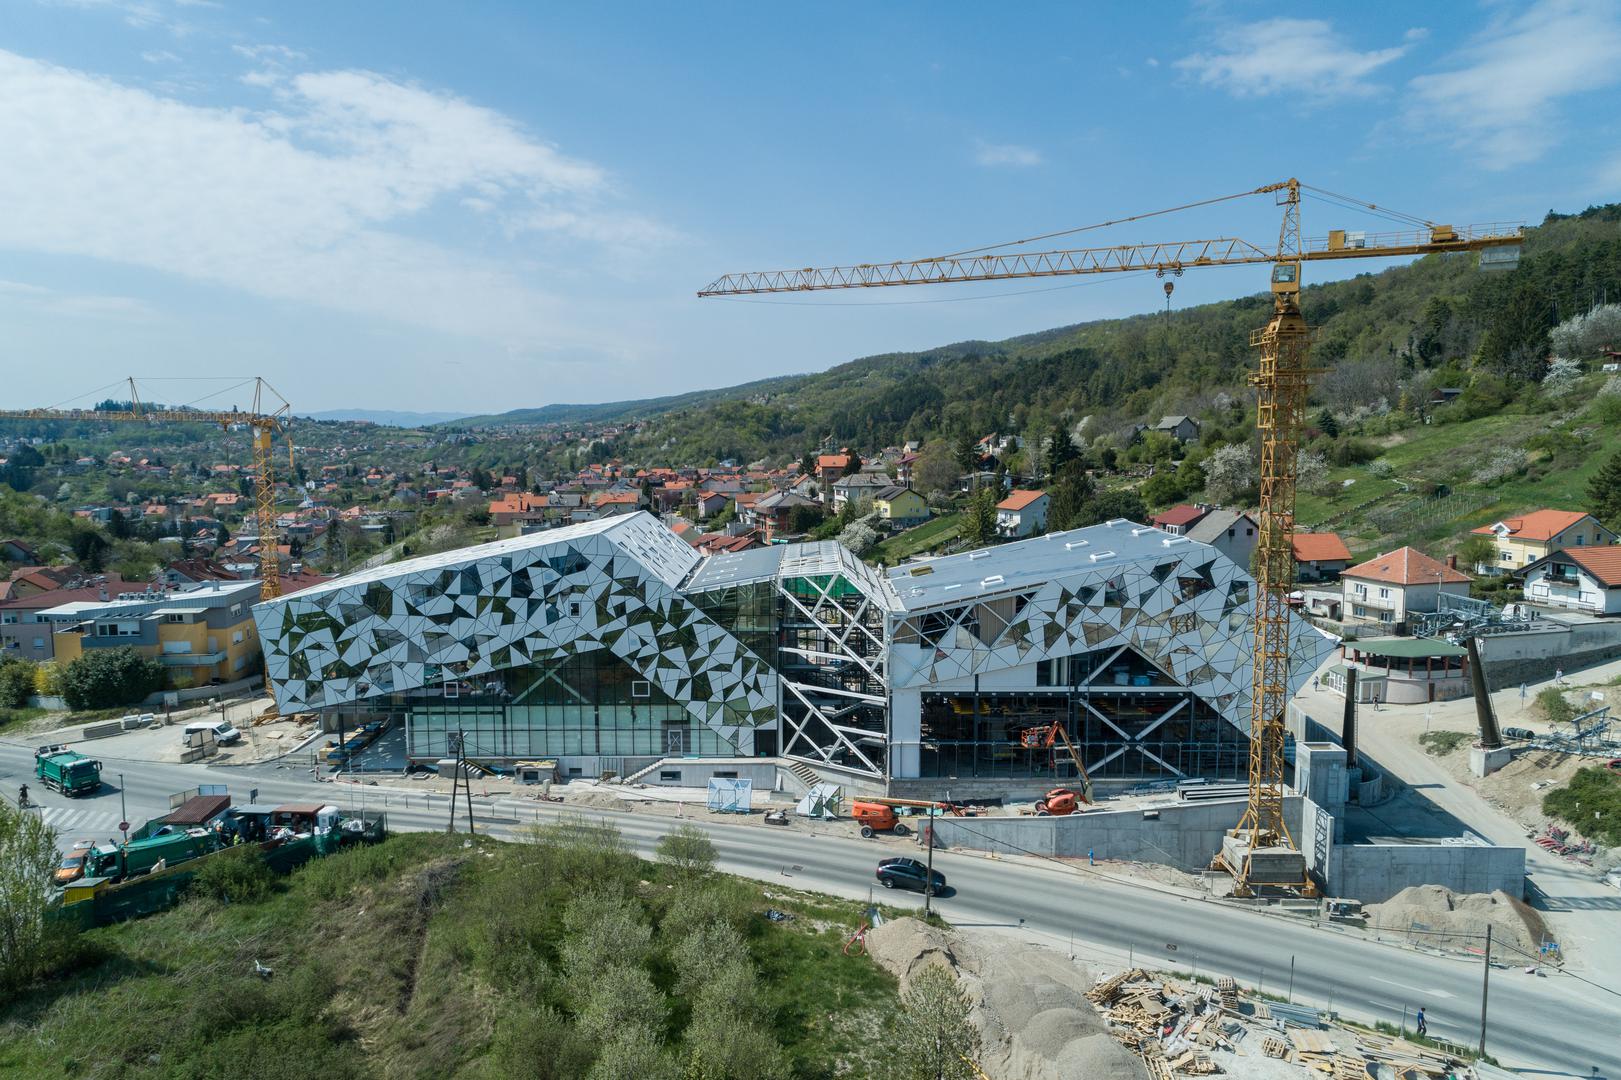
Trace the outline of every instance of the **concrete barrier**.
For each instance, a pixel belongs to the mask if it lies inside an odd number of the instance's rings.
[[[1008,854],[1033,854],[1046,856],[1124,860],[1157,863],[1194,873],[1207,867],[1219,849],[1226,831],[1237,825],[1246,805],[1244,798],[1091,812],[1062,817],[989,817],[936,819],[936,842],[943,845]],[[1285,823],[1299,836],[1302,799],[1292,796],[1285,799]]]
[[[87,740],[109,737],[120,734],[125,730],[124,725],[119,720],[108,723],[88,725],[83,729],[82,737]]]

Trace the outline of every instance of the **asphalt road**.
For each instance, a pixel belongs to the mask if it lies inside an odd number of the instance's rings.
[[[1069,866],[937,851],[935,867],[947,875],[955,894],[936,901],[939,911],[954,924],[1025,934],[1094,959],[1135,960],[1156,967],[1231,975],[1246,985],[1292,994],[1294,1000],[1336,1010],[1356,1020],[1397,1022],[1423,1005],[1433,1035],[1474,1046],[1480,1035],[1482,962],[1441,957],[1365,939],[1351,931],[1253,912],[1156,888],[1117,883]],[[168,808],[168,794],[205,783],[226,783],[239,801],[257,787],[260,802],[314,801],[385,809],[396,832],[444,828],[448,799],[357,785],[316,783],[307,768],[187,766],[103,758],[108,786],[96,797],[72,801],[30,785],[46,819],[62,831],[63,840],[111,837],[119,812],[118,774],[122,772],[129,820],[136,825]],[[1492,969],[1487,1049],[1507,1066],[1536,1068],[1543,1075],[1621,1077],[1621,995],[1562,975],[1532,976],[1512,966]],[[854,898],[866,898],[874,892],[873,869],[878,856],[915,853],[915,849],[760,825],[722,822],[704,816],[692,821],[714,838],[724,871]],[[474,800],[480,831],[506,837],[559,812],[557,806],[520,800]],[[680,821],[665,816],[586,811],[614,823],[643,852]],[[0,792],[12,800],[18,783],[31,779],[32,748],[0,740]],[[921,897],[888,892],[888,903],[921,905]]]

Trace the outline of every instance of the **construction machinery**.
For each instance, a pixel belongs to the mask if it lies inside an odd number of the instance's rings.
[[[905,823],[900,821],[894,806],[875,800],[857,800],[851,803],[851,816],[859,824],[861,836],[870,838],[878,832],[890,832],[897,836],[908,836],[911,830]]]
[[[1081,785],[1079,791],[1065,787],[1052,789],[1034,805],[1037,815],[1063,816],[1076,812],[1079,801],[1090,805],[1094,803],[1093,787],[1081,758],[1061,720],[1048,725],[1025,729],[1020,732],[1020,745],[1028,749],[1046,749],[1052,752],[1051,767],[1056,777],[1058,763],[1057,744],[1060,740],[1068,754]]]
[[[1260,459],[1259,538],[1254,558],[1259,595],[1255,602],[1248,797],[1245,813],[1214,863],[1232,874],[1237,895],[1252,895],[1263,885],[1310,894],[1316,891],[1284,820],[1285,718],[1290,660],[1288,595],[1294,582],[1293,542],[1297,455],[1308,388],[1311,332],[1298,306],[1304,262],[1479,252],[1482,268],[1507,269],[1517,264],[1523,224],[1460,226],[1441,224],[1290,180],[1163,210],[925,259],[723,275],[698,293],[702,298],[1135,272],[1177,277],[1189,269],[1252,264],[1269,266],[1274,308],[1270,322],[1250,335],[1260,357],[1249,381],[1256,388]],[[1254,196],[1271,195],[1284,212],[1276,246],[1264,246],[1232,237],[1091,248],[1032,250],[1026,245],[1087,231]],[[1302,240],[1299,211],[1303,193],[1343,208],[1375,214],[1402,225],[1401,231],[1378,234],[1337,229],[1321,240]],[[1257,873],[1253,855],[1265,850],[1266,873]]]
[[[55,408],[0,410],[0,418],[102,422],[185,423],[217,424],[225,432],[237,425],[251,429],[255,512],[260,567],[261,599],[268,600],[280,596],[278,533],[274,500],[274,478],[272,466],[273,435],[285,432],[291,419],[290,406],[264,379],[255,377],[250,411],[208,411],[189,408],[159,408],[143,405],[134,378],[127,379],[129,398],[126,409],[61,409]],[[294,468],[292,443],[287,442],[289,469]]]

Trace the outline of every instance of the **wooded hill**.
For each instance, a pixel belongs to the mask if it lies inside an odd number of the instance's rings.
[[[596,406],[554,406],[456,422],[468,426],[653,418],[638,435],[611,445],[612,452],[632,460],[694,465],[723,458],[795,460],[824,436],[866,450],[906,440],[994,431],[1045,432],[1059,418],[1095,417],[1084,436],[1168,413],[1198,414],[1214,407],[1220,393],[1248,402],[1244,376],[1254,362],[1248,334],[1268,318],[1270,298],[1260,294],[1173,312],[1091,322],[996,342],[965,342],[925,351],[866,357],[821,372],[660,399]],[[1332,370],[1319,379],[1315,402],[1348,411],[1384,398],[1394,408],[1404,380],[1446,364],[1491,373],[1512,383],[1538,380],[1547,354],[1547,331],[1559,321],[1621,291],[1621,203],[1569,215],[1553,214],[1528,231],[1520,267],[1509,273],[1479,273],[1477,255],[1428,256],[1408,265],[1304,289],[1302,305],[1309,322],[1320,328],[1313,360]]]

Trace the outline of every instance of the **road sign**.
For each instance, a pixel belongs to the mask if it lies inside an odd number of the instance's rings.
[[[121,821],[118,826],[119,831],[126,832],[132,827],[128,821]]]

